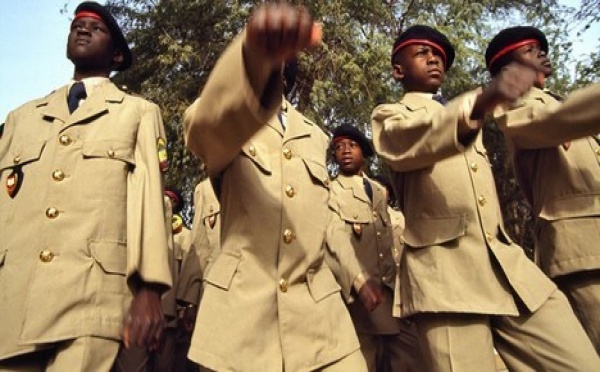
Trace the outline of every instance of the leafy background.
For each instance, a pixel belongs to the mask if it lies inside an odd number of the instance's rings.
[[[600,80],[600,39],[583,55],[574,55],[567,32],[582,32],[600,19],[600,7],[597,0],[582,0],[579,9],[567,7],[554,0],[449,0],[445,1],[417,0],[404,1],[382,0],[317,0],[292,2],[307,7],[315,18],[324,24],[324,40],[321,46],[301,55],[299,77],[290,98],[303,113],[327,131],[343,123],[354,124],[370,136],[369,119],[372,110],[378,103],[396,101],[402,94],[402,88],[391,79],[390,50],[394,39],[400,31],[414,24],[426,24],[436,27],[450,38],[457,50],[457,57],[442,87],[443,94],[449,98],[488,82],[483,55],[488,42],[501,28],[517,25],[534,25],[546,33],[551,47],[549,55],[555,67],[555,73],[548,83],[548,87],[562,96],[574,89]],[[107,4],[118,17],[133,48],[135,59],[133,68],[115,77],[116,82],[160,105],[167,130],[171,166],[167,176],[167,185],[180,189],[188,203],[183,214],[188,225],[193,215],[192,195],[195,185],[206,176],[200,161],[187,151],[183,142],[182,119],[185,109],[197,97],[217,59],[231,39],[241,31],[252,10],[261,1],[169,0],[108,0]],[[484,138],[491,159],[506,224],[514,239],[530,254],[532,245],[532,216],[514,178],[503,137],[492,121],[484,128]],[[386,166],[376,157],[368,168],[372,174],[387,174]]]

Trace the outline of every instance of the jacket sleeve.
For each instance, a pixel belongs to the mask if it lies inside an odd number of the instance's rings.
[[[177,285],[177,289],[176,298],[178,303],[183,304],[191,304],[198,305],[201,297],[203,276],[200,264],[200,260],[193,244],[189,250],[185,253],[182,264],[180,279]]]
[[[508,110],[496,110],[495,119],[499,127],[517,148],[526,149],[555,147],[567,141],[600,133],[600,109],[596,106],[600,101],[600,83],[575,91],[561,104],[549,107],[539,100],[533,99],[523,99],[515,108]]]
[[[135,145],[135,167],[128,175],[127,212],[127,220],[128,262],[127,273],[129,282],[135,289],[135,285],[131,279],[162,285],[166,291],[172,283],[169,265],[167,236],[163,198],[163,176],[160,170],[159,164],[157,143],[159,138],[165,139],[163,124],[159,108],[155,105],[144,101],[141,105],[142,114]]]
[[[232,161],[246,142],[275,115],[281,104],[283,88],[281,76],[274,77],[273,72],[265,69],[264,57],[243,51],[243,33],[229,46],[214,67],[200,97],[187,109],[184,116],[185,138],[188,148],[202,159],[210,175],[216,175]]]
[[[397,104],[386,104],[376,107],[371,116],[371,120],[374,146],[377,152],[394,171],[404,172],[428,167],[439,161],[464,151],[466,144],[462,144],[458,139],[458,125],[468,121],[477,95],[476,90],[464,94],[449,102],[447,106],[431,113],[424,109],[413,111],[401,103]]]
[[[342,294],[348,303],[353,302],[352,290],[355,289],[357,282],[365,279],[366,272],[356,256],[351,241],[351,236],[346,228],[346,224],[339,214],[335,198],[335,194],[331,192],[329,206],[329,218],[326,235],[326,240],[325,261],[332,271],[338,283],[342,289]]]

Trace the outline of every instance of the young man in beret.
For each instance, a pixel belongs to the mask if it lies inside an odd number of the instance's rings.
[[[588,112],[600,116],[597,106],[600,98],[600,85],[592,86],[577,92],[572,97],[583,101],[576,107],[569,106],[570,97],[564,105],[552,94],[544,90],[545,78],[552,74],[552,66],[547,56],[548,44],[545,34],[533,27],[519,26],[502,30],[491,41],[486,51],[486,64],[493,78],[497,76],[506,65],[514,61],[533,66],[541,72],[535,84],[528,93],[513,106],[495,111],[495,119],[507,138],[517,179],[536,216],[536,242],[535,251],[542,269],[567,296],[576,314],[600,355],[600,244],[600,139],[600,120],[591,118],[581,119]]]
[[[514,64],[507,66],[489,86],[458,96],[446,105],[433,100],[454,57],[453,47],[445,36],[436,30],[425,26],[414,26],[400,34],[393,47],[392,60],[394,77],[403,84],[406,93],[399,103],[380,105],[372,114],[373,142],[378,153],[392,169],[393,178],[406,223],[404,235],[406,245],[400,265],[400,313],[415,322],[425,359],[431,362],[431,371],[495,371],[494,346],[511,370],[592,371],[600,369],[600,362],[564,296],[544,274],[526,257],[522,249],[511,241],[504,229],[491,167],[482,140],[481,129],[484,116],[500,104],[513,102],[527,92],[537,76],[533,69]]]
[[[340,285],[324,261],[326,229],[335,212],[328,210],[329,180],[326,164],[327,137],[318,126],[305,118],[283,99],[282,66],[312,43],[313,22],[307,10],[282,3],[261,5],[253,13],[244,32],[224,52],[208,79],[201,96],[187,109],[184,120],[187,146],[203,160],[210,177],[219,180],[218,194],[221,206],[221,237],[220,252],[204,277],[205,284],[189,355],[191,359],[212,370],[276,371],[365,371],[366,367],[350,317],[340,294],[342,284],[346,297],[353,288],[371,309],[380,301],[373,283],[361,281],[362,268],[355,256],[336,255],[345,274]]]
[[[335,161],[339,167],[339,174],[331,183],[331,205],[341,217],[341,221],[332,230],[331,242],[336,245],[337,240],[351,240],[353,251],[346,253],[356,255],[363,266],[372,276],[368,279],[380,286],[383,296],[383,303],[370,313],[360,302],[351,302],[348,306],[369,371],[387,371],[391,372],[422,371],[424,366],[419,363],[420,350],[416,336],[411,325],[392,316],[392,310],[396,277],[396,263],[394,259],[394,231],[391,218],[388,212],[388,203],[387,190],[380,184],[364,174],[365,159],[374,155],[371,145],[365,135],[355,127],[350,125],[340,125],[334,129],[330,146]]]
[[[123,71],[131,65],[131,54],[124,37],[115,20],[103,6],[93,2],[84,2],[77,7],[68,37],[67,56],[75,65],[73,81],[45,97],[25,104],[8,115],[4,137],[0,143],[0,233],[2,240],[0,251],[0,371],[40,370],[51,371],[109,371],[123,338],[126,346],[156,347],[163,328],[160,294],[170,287],[171,280],[167,260],[167,244],[163,208],[162,174],[159,165],[157,145],[164,137],[160,111],[156,105],[123,92],[109,81],[111,71]],[[22,221],[27,221],[27,230],[34,234],[22,234]]]

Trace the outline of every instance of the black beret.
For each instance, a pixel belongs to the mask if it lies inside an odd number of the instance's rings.
[[[123,61],[117,68],[118,71],[123,71],[129,68],[132,63],[132,53],[125,38],[121,29],[115,19],[105,6],[103,6],[98,3],[91,1],[86,1],[78,5],[74,13],[76,19],[81,16],[85,16],[85,12],[93,13],[101,18],[110,31],[114,44],[123,54]],[[84,13],[80,15],[79,13]]]
[[[393,45],[391,56],[393,65],[394,61],[394,56],[404,47],[411,44],[425,44],[433,47],[440,51],[444,57],[445,70],[448,70],[451,66],[455,57],[455,50],[448,38],[443,34],[437,30],[431,27],[423,25],[416,25],[408,28],[399,34]]]
[[[184,201],[182,196],[180,192],[178,190],[171,188],[165,188],[165,192],[164,190],[165,195],[169,197],[172,201],[173,205],[172,204],[173,213],[179,213],[183,208]]]
[[[530,44],[533,41],[537,41],[544,52],[548,53],[548,42],[544,34],[537,28],[529,26],[518,26],[505,29],[499,32],[490,42],[485,53],[486,67],[492,76],[496,75],[502,68],[511,61],[510,52],[524,45]]]
[[[334,129],[333,134],[332,141],[333,145],[336,141],[336,139],[347,138],[353,140],[358,143],[361,148],[363,155],[363,157],[367,158],[373,156],[374,152],[372,147],[369,141],[366,137],[360,130],[353,126],[348,124],[342,124]]]

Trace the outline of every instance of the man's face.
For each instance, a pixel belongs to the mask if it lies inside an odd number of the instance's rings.
[[[548,58],[546,54],[541,48],[539,42],[533,42],[533,43],[522,46],[518,48],[513,51],[513,60],[521,63],[531,67],[543,73],[546,78],[551,75],[553,71],[551,62]]]
[[[411,44],[401,49],[398,54],[397,60],[397,64],[395,64],[393,73],[396,80],[400,80],[407,91],[425,92],[436,93],[441,85],[445,74],[445,68],[442,54],[439,50],[428,45],[420,44]]]
[[[70,32],[68,36],[67,52],[67,56],[75,65],[79,70],[112,70],[116,65],[122,61],[122,54],[115,49],[110,31],[106,25],[100,20],[90,17],[82,17],[76,19],[72,22]]]
[[[346,175],[354,175],[360,172],[364,164],[364,159],[361,147],[357,142],[351,139],[340,139],[335,142],[334,147],[336,161],[340,167],[341,172]]]

